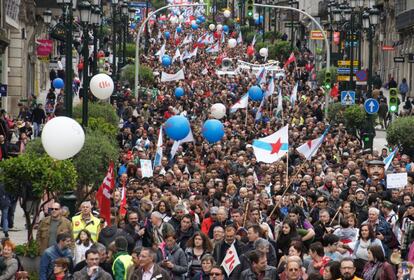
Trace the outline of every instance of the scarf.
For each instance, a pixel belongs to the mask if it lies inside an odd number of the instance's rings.
[[[364,269],[363,274],[363,279],[366,280],[374,280],[375,278],[375,276],[378,271],[382,266],[382,263],[380,262],[372,263],[374,262],[369,262]]]

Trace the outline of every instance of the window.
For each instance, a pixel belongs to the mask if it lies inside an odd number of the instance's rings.
[[[18,22],[19,8],[21,0],[6,0],[6,16],[10,18],[12,20],[17,23]]]

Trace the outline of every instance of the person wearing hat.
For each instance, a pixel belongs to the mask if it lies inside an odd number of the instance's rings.
[[[385,165],[383,161],[379,160],[372,160],[367,162],[367,170],[368,176],[367,183],[376,185],[377,184],[385,185],[384,176],[385,178]]]
[[[126,238],[122,236],[120,236],[115,239],[116,254],[115,252],[114,259],[112,269],[114,277],[114,280],[126,280],[126,277],[128,269],[133,263],[132,260],[132,256],[129,255],[127,251],[128,251],[128,242]]]
[[[208,235],[211,226],[217,221],[217,217],[218,207],[214,206],[210,208],[209,214],[210,216],[203,219],[201,226],[201,230],[204,234]]]
[[[355,193],[356,197],[355,201],[352,202],[351,207],[353,213],[355,213],[358,219],[358,223],[359,225],[368,218],[368,205],[366,197],[366,193],[364,189],[362,188],[358,188]]]

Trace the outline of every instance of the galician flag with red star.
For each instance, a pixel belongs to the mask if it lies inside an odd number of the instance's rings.
[[[323,142],[329,130],[330,126],[328,126],[322,135],[316,139],[310,140],[298,147],[296,150],[303,155],[306,159],[306,160],[310,160],[317,152],[319,148]]]
[[[266,137],[254,140],[252,145],[256,159],[261,162],[268,163],[273,163],[277,161],[287,153],[289,145],[288,142],[288,124],[276,132]]]

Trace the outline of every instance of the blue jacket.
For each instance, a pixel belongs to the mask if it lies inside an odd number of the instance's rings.
[[[54,262],[57,258],[68,258],[71,263],[72,263],[72,255],[70,249],[66,248],[66,249],[62,251],[58,246],[59,245],[54,245],[46,249],[41,257],[40,266],[40,275],[39,273],[40,280],[48,280],[49,277],[53,274]]]
[[[401,94],[406,94],[409,90],[408,84],[406,83],[401,83],[399,86],[399,90]]]

